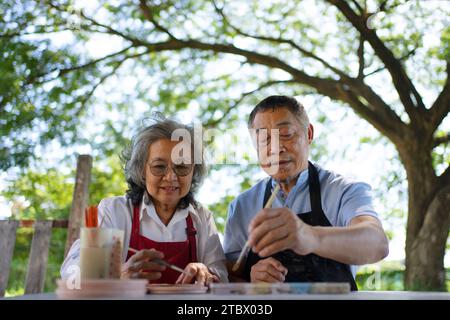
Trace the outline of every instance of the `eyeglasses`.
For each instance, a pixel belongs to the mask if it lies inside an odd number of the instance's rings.
[[[167,174],[168,170],[169,167],[167,163],[163,163],[159,162],[157,163],[153,163],[149,164],[150,172],[155,176],[164,176]],[[178,176],[186,176],[190,174],[193,168],[193,164],[172,164],[171,166],[174,173]]]

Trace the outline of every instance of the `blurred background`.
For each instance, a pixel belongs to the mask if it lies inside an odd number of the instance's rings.
[[[293,95],[305,106],[316,131],[310,158],[323,167],[372,184],[376,208],[390,241],[390,255],[380,263],[358,267],[357,282],[361,290],[418,290],[447,291],[450,287],[450,262],[448,234],[450,223],[450,85],[448,76],[450,61],[450,1],[352,0],[345,1],[305,0],[300,1],[204,0],[155,1],[135,0],[13,1],[7,0],[0,3],[0,219],[68,219],[72,202],[78,154],[90,154],[93,158],[92,178],[89,188],[89,204],[97,204],[102,198],[124,194],[127,189],[119,156],[136,131],[152,113],[158,111],[183,122],[202,124],[210,173],[197,198],[213,212],[219,232],[223,233],[229,203],[240,193],[265,176],[254,162],[254,152],[246,126],[247,116],[257,102],[272,94]],[[23,294],[25,277],[33,229],[19,227],[6,296]],[[67,230],[53,229],[44,291],[54,291],[63,257]]]

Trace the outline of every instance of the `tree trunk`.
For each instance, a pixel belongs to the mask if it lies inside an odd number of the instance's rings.
[[[400,156],[407,172],[408,186],[408,218],[406,240],[406,267],[404,283],[406,290],[423,291],[445,291],[445,277],[444,260],[446,243],[448,236],[450,224],[450,185],[439,185],[432,163],[430,148],[421,146],[407,139],[408,150],[400,149]]]

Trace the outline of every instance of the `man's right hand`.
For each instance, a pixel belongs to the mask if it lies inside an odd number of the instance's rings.
[[[156,258],[163,259],[164,255],[163,253],[154,249],[144,249],[131,256],[127,262],[122,266],[122,272],[121,277],[122,279],[139,278],[144,278],[150,280],[156,280],[161,278],[161,272],[165,270],[166,267],[151,261]]]
[[[263,282],[270,283],[283,282],[285,281],[285,277],[288,271],[279,261],[271,257],[265,259],[259,260],[256,264],[252,266],[251,270],[250,275],[251,282]]]

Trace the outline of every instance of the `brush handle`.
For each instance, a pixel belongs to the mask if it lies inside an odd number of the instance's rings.
[[[248,240],[247,240],[239,255],[238,259],[232,268],[232,271],[236,272],[239,268],[243,260],[247,255],[250,249],[249,245]],[[271,207],[273,202],[276,197],[276,195],[280,189],[280,188],[279,184],[276,184],[272,193],[270,197],[266,203],[264,207],[266,209]]]

